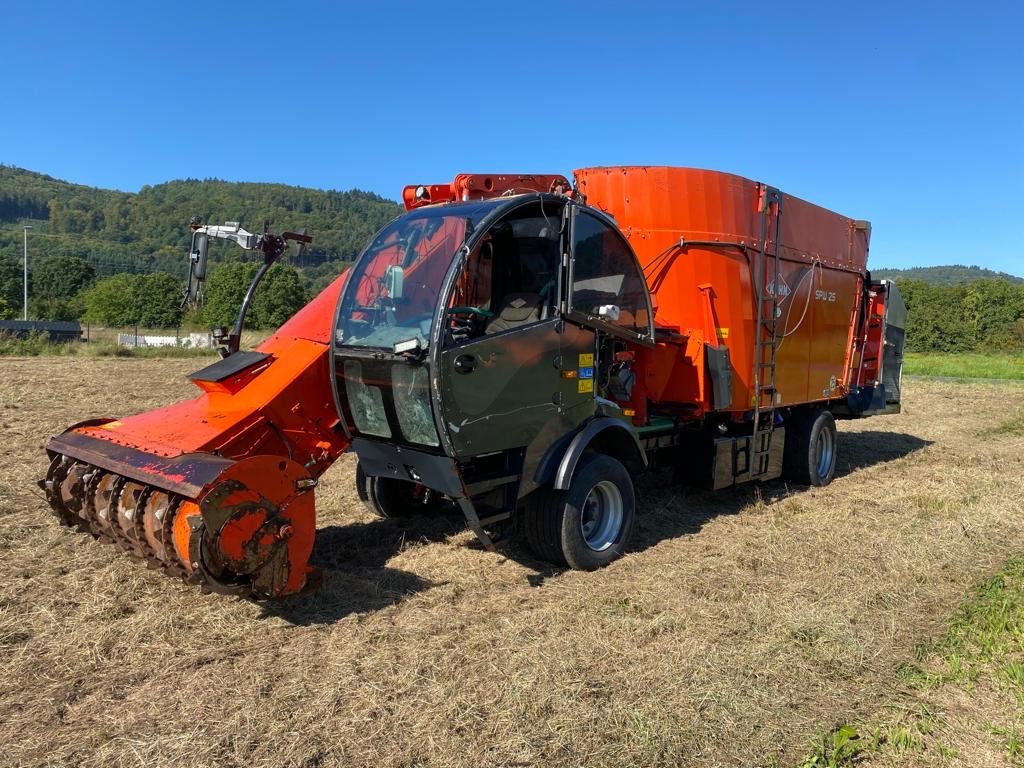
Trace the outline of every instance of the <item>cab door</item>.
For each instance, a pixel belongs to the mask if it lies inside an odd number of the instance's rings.
[[[564,430],[563,415],[571,399],[577,398],[577,381],[562,374],[570,366],[575,372],[575,358],[567,364],[563,355],[564,326],[560,311],[565,282],[563,254],[567,253],[565,203],[548,198],[522,205],[492,225],[475,243],[446,302],[453,321],[471,325],[473,330],[449,337],[440,356],[441,415],[455,454],[461,458],[529,446],[543,431]],[[580,344],[573,333],[573,346]]]
[[[486,336],[446,350],[442,353],[441,391],[444,420],[455,454],[461,458],[527,446],[547,423],[559,415],[561,382],[559,365],[561,336],[557,318],[491,336]]]

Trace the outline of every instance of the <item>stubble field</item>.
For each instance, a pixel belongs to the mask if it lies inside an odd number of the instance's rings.
[[[639,528],[631,554],[597,574],[552,570],[515,544],[494,555],[478,548],[456,518],[379,520],[364,509],[354,492],[350,457],[329,471],[318,490],[320,534],[315,559],[328,571],[324,587],[314,596],[274,604],[209,595],[133,563],[113,549],[58,525],[34,483],[45,470],[44,442],[67,425],[91,416],[122,416],[192,395],[184,375],[203,361],[146,359],[0,358],[0,765],[421,766],[722,766],[791,765],[803,759],[815,734],[843,723],[872,721],[914,699],[899,677],[921,640],[943,632],[968,591],[1024,549],[1023,386],[906,381],[903,414],[840,424],[838,477],[826,489],[791,489],[780,483],[710,493],[674,487],[665,472],[638,481]],[[1001,744],[984,738],[976,701],[950,697],[943,704],[943,722],[962,724],[948,733],[950,765],[1000,765]],[[901,765],[933,764],[931,754],[907,754]]]

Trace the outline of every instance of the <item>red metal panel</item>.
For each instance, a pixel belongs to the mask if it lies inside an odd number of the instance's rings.
[[[338,295],[346,278],[342,275],[256,349],[271,355],[270,363],[240,373],[237,387],[214,386],[193,399],[99,425],[74,428],[74,432],[108,443],[145,452],[165,459],[198,452],[214,453],[227,458],[241,458],[261,452],[289,456],[302,463],[311,462],[311,471],[319,475],[347,446],[345,438],[333,429],[338,420],[334,405],[329,366],[329,336]],[[158,477],[148,481],[162,488]]]

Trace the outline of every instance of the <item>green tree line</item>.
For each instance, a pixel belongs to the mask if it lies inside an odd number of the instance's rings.
[[[30,222],[30,316],[41,319],[83,320],[114,326],[174,327],[183,322],[209,326],[230,324],[258,263],[238,257],[242,253],[233,243],[210,243],[211,265],[203,310],[184,318],[179,307],[187,269],[188,219],[197,213],[208,222],[239,221],[249,230],[259,230],[266,219],[274,222],[274,231],[307,229],[315,238],[299,265],[275,265],[257,293],[249,318],[251,327],[274,327],[282,322],[344,270],[375,231],[400,212],[400,205],[371,193],[327,191],[282,185],[189,179],[145,187],[136,194],[77,185],[21,169],[0,165],[0,319],[22,316],[22,224]],[[904,271],[876,270],[895,278],[909,306],[907,342],[910,351],[1024,350],[1024,284],[1019,279],[973,267],[956,265]]]
[[[937,285],[918,280],[896,280],[897,285],[908,306],[907,349],[915,352],[1024,351],[1024,284],[1002,279],[984,279],[956,285]]]
[[[209,224],[235,220],[251,231],[259,231],[266,222],[272,222],[274,231],[307,229],[315,238],[296,266],[312,268],[331,263],[336,272],[340,262],[350,262],[372,235],[402,210],[400,204],[361,190],[335,191],[265,183],[237,183],[211,179],[184,179],[142,188],[137,194],[73,184],[23,169],[0,165],[0,260],[19,261],[22,253],[22,223],[31,224],[30,257],[62,255],[82,258],[100,277],[123,272],[144,274],[160,270],[183,278],[188,268],[183,251],[190,242],[189,219],[196,214]],[[232,255],[233,244],[219,243],[211,245],[211,258],[214,262]]]
[[[139,326],[150,328],[174,328],[184,324],[209,327],[232,324],[245,293],[260,264],[255,261],[226,260],[213,266],[206,281],[204,305],[198,310],[183,312],[181,306],[185,280],[160,270],[148,274],[118,273],[100,278],[87,262],[75,256],[48,256],[35,265],[30,275],[30,317],[34,319],[77,320],[114,327]],[[261,283],[247,317],[247,328],[275,328],[282,324],[338,274],[324,270],[310,270],[306,275],[288,264],[277,264],[270,269]],[[22,270],[9,262],[0,261],[0,319],[20,318],[22,303]]]
[[[285,185],[189,179],[145,187],[135,194],[74,184],[23,169],[0,165],[0,320],[22,316],[22,282],[23,224],[30,224],[29,243],[30,317],[37,319],[80,320],[118,326],[174,327],[183,322],[203,325],[230,324],[257,264],[240,257],[235,244],[211,241],[207,300],[202,310],[184,318],[179,307],[188,267],[189,219],[197,214],[207,223],[238,221],[252,232],[272,221],[274,231],[307,229],[315,238],[296,265],[278,264],[268,273],[251,309],[248,323],[253,327],[277,326],[347,267],[372,235],[402,210],[398,204],[369,192],[320,190]]]
[[[916,267],[904,269],[876,268],[871,269],[872,277],[876,279],[889,279],[897,281],[912,280],[918,280],[934,285],[952,286],[982,280],[996,280],[1001,279],[1018,284],[1024,284],[1024,279],[1004,272],[1000,272],[972,265],[965,265],[955,264],[926,267]]]

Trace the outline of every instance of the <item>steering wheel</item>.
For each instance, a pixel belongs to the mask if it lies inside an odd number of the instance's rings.
[[[471,306],[457,306],[447,309],[448,321],[448,329],[452,339],[456,343],[468,340],[483,335],[487,320],[493,317],[494,313],[487,310]]]

